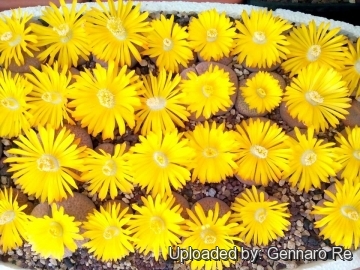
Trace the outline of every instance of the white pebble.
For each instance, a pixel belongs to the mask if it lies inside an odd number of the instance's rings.
[[[123,197],[122,200],[124,202],[128,204],[129,204],[129,200],[127,198]]]
[[[11,141],[7,139],[2,139],[1,141],[4,146],[8,146],[11,145]]]
[[[216,190],[212,188],[210,188],[208,192],[208,193],[210,197],[214,197],[216,193]]]

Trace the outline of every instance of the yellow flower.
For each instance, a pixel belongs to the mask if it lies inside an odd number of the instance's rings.
[[[241,93],[244,98],[250,109],[256,109],[258,113],[270,112],[277,107],[280,103],[282,99],[283,92],[279,84],[279,81],[273,77],[270,73],[260,71],[253,78],[246,80],[246,86],[239,88],[241,89]]]
[[[144,205],[140,206],[133,204],[132,207],[136,212],[132,217],[128,223],[129,225],[129,229],[135,239],[135,245],[138,250],[146,256],[149,252],[153,253],[156,261],[159,260],[160,253],[165,260],[167,259],[169,247],[180,244],[180,237],[184,235],[184,227],[183,229],[184,220],[181,216],[182,209],[181,209],[180,205],[174,205],[175,201],[174,197],[163,198],[158,194],[154,200],[151,196],[141,198]]]
[[[181,80],[180,74],[176,74],[174,78],[172,73],[167,74],[163,68],[157,77],[153,76],[152,74],[142,77],[144,85],[144,90],[139,91],[141,102],[141,106],[136,115],[137,124],[135,130],[137,133],[141,128],[141,134],[145,135],[152,131],[156,132],[160,131],[164,132],[168,130],[173,130],[176,126],[185,127],[184,122],[188,121],[188,116],[190,115],[186,110],[183,100],[185,96],[182,92],[181,94],[178,86]]]
[[[360,179],[358,178],[353,181],[346,179],[343,184],[337,180],[335,186],[336,190],[334,194],[326,190],[324,191],[330,198],[330,200],[324,202],[324,206],[315,206],[311,214],[323,216],[320,220],[315,222],[315,227],[320,229],[320,235],[329,240],[337,246],[343,246],[347,249],[351,248],[358,249],[360,242]]]
[[[160,130],[156,133],[150,131],[146,137],[140,136],[140,143],[138,143],[130,149],[132,153],[129,159],[133,171],[134,183],[139,184],[142,188],[146,188],[146,193],[152,192],[152,195],[160,194],[162,196],[166,195],[171,195],[171,185],[175,190],[179,189],[185,185],[186,181],[190,180],[190,167],[193,161],[194,153],[193,149],[188,146],[188,140],[182,138],[182,133],[178,134],[177,129],[163,134]]]
[[[146,47],[147,41],[143,34],[152,30],[149,26],[149,22],[147,22],[148,12],[140,13],[140,5],[133,6],[132,1],[129,1],[125,3],[121,0],[117,1],[117,6],[113,0],[108,0],[108,4],[109,8],[107,8],[101,0],[95,0],[101,8],[101,10],[93,7],[90,11],[86,13],[86,19],[87,21],[86,28],[88,35],[89,43],[92,44],[92,52],[97,58],[107,62],[114,61],[122,66],[125,65],[131,66],[131,56],[134,56],[136,60],[140,62],[141,57],[137,47]]]
[[[202,251],[209,251],[218,248],[221,250],[225,250],[229,251],[234,249],[235,245],[234,241],[243,241],[236,236],[244,229],[237,223],[229,222],[229,220],[231,213],[230,211],[221,217],[219,215],[219,205],[217,202],[214,210],[209,210],[206,214],[200,204],[196,204],[194,211],[187,209],[190,218],[186,222],[187,229],[185,237],[181,246],[181,248],[186,249],[192,248]],[[230,263],[234,263],[234,261],[228,260],[209,260],[193,260],[189,262],[191,269],[203,269],[207,270],[216,269],[222,270],[223,266],[230,267]]]
[[[195,52],[199,52],[200,57],[207,61],[213,60],[217,61],[224,57],[228,57],[233,47],[235,32],[235,28],[226,13],[224,12],[220,14],[214,9],[205,11],[198,13],[198,18],[194,18],[190,21],[188,29],[189,33],[189,45],[193,48]]]
[[[291,116],[304,123],[308,127],[313,127],[318,132],[319,130],[324,131],[330,126],[335,127],[339,124],[339,119],[344,119],[348,112],[346,109],[350,107],[351,99],[347,97],[349,94],[346,82],[342,80],[342,76],[338,72],[331,68],[323,67],[316,65],[311,65],[299,71],[297,78],[293,78],[290,85],[286,87],[286,89],[283,100],[286,102],[286,105]]]
[[[33,24],[31,26],[38,38],[38,42],[37,46],[47,47],[37,56],[42,61],[46,60],[48,64],[52,65],[55,58],[58,60],[60,67],[78,66],[79,55],[86,60],[89,60],[88,55],[90,55],[89,35],[86,33],[84,25],[86,21],[83,14],[86,9],[84,4],[79,11],[76,11],[76,0],[73,0],[70,10],[66,5],[64,0],[60,0],[61,7],[59,8],[52,2],[49,3],[50,7],[46,7],[43,11],[41,19],[46,22],[48,26]]]
[[[240,144],[239,151],[238,170],[237,174],[244,180],[250,180],[262,185],[267,186],[270,180],[277,182],[281,179],[283,170],[288,169],[288,160],[290,151],[284,142],[289,138],[282,129],[274,123],[272,126],[270,121],[263,122],[259,119],[254,120],[250,118],[248,121],[242,121],[241,125],[236,126],[238,133],[237,140]]]
[[[76,121],[81,121],[82,127],[87,127],[90,134],[96,136],[102,131],[102,139],[114,138],[114,130],[118,126],[120,135],[124,134],[126,130],[125,123],[132,129],[135,125],[135,117],[134,112],[136,107],[140,106],[140,100],[137,93],[142,84],[134,70],[127,73],[127,68],[125,65],[120,71],[116,64],[112,60],[106,69],[97,64],[95,69],[90,70],[88,69],[75,76],[76,81],[73,85],[74,88],[69,95],[69,99],[74,99],[69,103],[68,107],[76,107],[72,115]]]
[[[37,36],[31,33],[32,27],[26,26],[27,22],[32,18],[32,15],[25,13],[24,14],[20,8],[19,9],[11,11],[11,17],[0,15],[0,66],[8,67],[12,60],[19,66],[24,64],[24,53],[32,57],[34,56],[32,51],[38,51],[37,44]]]
[[[196,154],[194,161],[194,166],[192,174],[192,179],[193,181],[197,179],[202,183],[208,182],[209,183],[217,183],[227,178],[225,177],[233,176],[234,170],[238,168],[236,164],[237,156],[236,151],[238,150],[239,144],[236,140],[235,132],[231,131],[224,131],[226,125],[222,124],[217,127],[215,122],[212,123],[211,128],[208,122],[205,122],[204,125],[197,125],[193,131],[185,134],[189,140],[189,146],[195,150]]]
[[[244,10],[241,17],[243,22],[236,21],[236,27],[239,32],[236,37],[234,49],[232,53],[234,55],[238,54],[238,63],[246,63],[246,66],[253,67],[269,67],[277,63],[286,58],[289,51],[287,47],[289,43],[286,37],[283,33],[292,28],[292,25],[287,23],[287,21],[273,16],[272,11],[262,10],[252,10],[249,16]]]
[[[69,124],[75,124],[69,116],[70,111],[67,107],[68,95],[71,88],[69,84],[71,80],[71,75],[66,68],[59,70],[57,61],[52,68],[48,65],[42,65],[42,72],[30,66],[30,68],[33,74],[28,73],[24,75],[33,86],[33,90],[29,95],[29,104],[35,105],[29,111],[32,115],[31,121],[32,125],[37,126],[39,125],[44,126],[49,125],[56,129],[63,125],[64,118]]]
[[[340,132],[335,138],[338,143],[341,146],[334,149],[336,161],[340,163],[343,170],[341,177],[348,179],[353,179],[360,176],[360,127],[356,126],[354,128],[346,127],[345,128],[346,135],[345,133],[344,137]]]
[[[38,135],[31,129],[25,132],[26,136],[20,135],[18,139],[13,142],[19,147],[8,150],[9,154],[18,155],[6,159],[4,162],[11,163],[8,172],[13,172],[12,179],[29,195],[33,195],[42,202],[48,201],[50,203],[54,201],[60,201],[68,196],[66,193],[73,194],[71,188],[77,188],[75,180],[80,180],[80,177],[71,170],[80,170],[83,163],[82,159],[84,156],[82,153],[86,146],[77,148],[78,140],[74,141],[74,135],[64,128],[56,135],[53,128],[45,128],[40,126]]]
[[[12,72],[4,70],[0,71],[0,137],[10,137],[8,138],[19,136],[21,132],[30,128],[31,126],[28,120],[32,117],[28,110],[33,107],[28,103],[29,100],[28,95],[32,90],[32,85],[27,82],[20,74],[15,74],[13,77],[11,73]]]
[[[297,140],[291,139],[286,142],[291,152],[289,159],[289,167],[284,173],[284,178],[289,178],[289,181],[293,187],[297,185],[299,190],[304,190],[308,192],[312,186],[316,188],[321,188],[321,182],[329,182],[328,178],[331,176],[335,176],[339,169],[339,164],[335,162],[334,147],[335,143],[330,142],[324,144],[324,140],[314,137],[314,128],[307,128],[307,134],[301,134],[298,128],[294,128]]]
[[[358,38],[356,45],[356,49],[354,46],[349,40],[348,42],[348,46],[349,50],[345,51],[344,63],[345,67],[341,71],[342,76],[343,74],[343,79],[348,82],[348,86],[350,91],[350,93],[355,93],[355,97],[360,97],[360,38]]]
[[[230,97],[235,91],[234,84],[230,81],[230,74],[217,66],[211,66],[205,73],[198,75],[194,72],[188,72],[187,75],[188,79],[182,81],[181,88],[185,96],[184,102],[188,105],[188,111],[196,113],[196,119],[201,115],[208,119],[212,115],[222,110],[227,111],[228,108],[233,105]]]
[[[347,41],[346,37],[342,35],[338,35],[340,28],[335,28],[329,31],[330,23],[322,22],[317,28],[315,21],[312,20],[308,25],[302,24],[298,27],[293,29],[288,38],[290,44],[288,47],[290,51],[287,55],[287,60],[281,64],[286,72],[290,72],[291,77],[298,73],[302,69],[313,63],[317,63],[322,66],[331,67],[339,71],[343,66],[344,57],[343,46],[346,45]]]
[[[40,254],[41,257],[46,258],[51,257],[62,261],[64,255],[65,247],[74,252],[77,247],[75,240],[83,240],[83,237],[79,233],[79,227],[82,222],[74,222],[75,218],[64,213],[64,207],[57,208],[56,204],[52,204],[51,208],[52,210],[51,217],[47,216],[47,215],[42,218],[38,218],[32,217],[27,229],[28,233],[28,241],[31,245],[33,251]]]
[[[11,187],[8,191],[8,189],[0,190],[0,233],[1,237],[0,239],[2,247],[3,252],[7,252],[12,249],[22,246],[23,240],[26,236],[26,226],[28,221],[28,217],[23,211],[28,205],[19,206],[17,199],[17,194],[14,199],[14,193]]]
[[[148,44],[148,48],[141,53],[152,57],[156,57],[156,64],[159,69],[164,69],[170,72],[179,72],[179,65],[186,67],[188,66],[188,62],[193,59],[193,54],[189,46],[187,39],[188,35],[187,31],[187,27],[182,27],[177,23],[174,24],[174,15],[171,16],[170,19],[166,19],[162,13],[160,19],[154,20],[151,23],[151,27],[155,29],[147,34]]]
[[[133,244],[132,243],[134,239],[129,236],[131,232],[126,226],[130,221],[130,215],[125,216],[129,208],[121,209],[121,204],[109,204],[106,209],[100,206],[100,211],[94,210],[94,213],[89,214],[82,227],[85,231],[83,237],[91,239],[82,246],[88,248],[90,253],[94,253],[95,257],[99,260],[106,261],[123,259],[122,258],[129,254],[129,252],[134,252]]]
[[[84,172],[81,177],[81,181],[85,181],[90,184],[88,188],[92,196],[97,192],[99,192],[99,197],[101,200],[105,199],[108,191],[112,200],[118,195],[118,189],[125,193],[130,193],[133,188],[132,183],[132,178],[130,166],[128,160],[128,153],[124,154],[126,146],[125,142],[124,144],[117,144],[115,147],[113,156],[101,150],[101,155],[90,148],[87,152],[88,156],[84,160],[83,170]]]
[[[244,228],[239,237],[243,239],[248,244],[252,243],[255,245],[268,245],[273,240],[279,237],[284,237],[284,231],[288,230],[290,223],[289,219],[290,215],[287,211],[287,207],[288,203],[280,203],[277,201],[269,201],[265,199],[265,193],[256,189],[253,185],[252,188],[245,189],[235,200],[231,207],[232,212],[232,221],[237,222]]]

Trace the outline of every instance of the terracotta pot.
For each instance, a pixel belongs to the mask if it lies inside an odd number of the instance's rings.
[[[52,2],[58,6],[59,6],[59,0],[13,0],[9,1],[5,0],[1,0],[0,3],[0,11],[19,8],[19,7],[23,8],[24,7],[43,6],[48,6],[50,1],[51,2]],[[77,0],[77,3],[81,3],[90,2],[92,1],[86,0]],[[72,0],[65,0],[66,3],[72,3]]]

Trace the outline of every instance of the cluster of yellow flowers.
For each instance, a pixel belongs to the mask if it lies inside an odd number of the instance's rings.
[[[316,138],[316,133],[336,126],[347,115],[351,100],[350,95],[360,96],[360,37],[355,45],[337,29],[329,30],[329,24],[322,23],[317,27],[314,21],[294,27],[285,20],[273,16],[272,12],[262,10],[242,13],[241,20],[232,21],[225,13],[219,14],[215,9],[202,12],[184,28],[174,21],[174,16],[167,18],[163,15],[149,22],[148,13],[140,11],[140,5],[109,0],[107,5],[97,0],[98,6],[87,11],[85,5],[77,12],[75,0],[69,9],[62,0],[60,9],[52,4],[44,10],[41,20],[47,24],[30,23],[31,16],[16,10],[0,21],[0,65],[4,67],[0,72],[0,137],[17,138],[14,143],[18,146],[8,151],[11,156],[7,158],[14,181],[27,194],[52,205],[52,214],[43,218],[34,218],[23,213],[24,206],[19,206],[11,189],[0,192],[0,225],[1,243],[5,251],[20,246],[25,238],[43,257],[62,258],[65,247],[73,251],[76,247],[75,240],[90,239],[85,245],[99,260],[118,260],[136,249],[147,254],[152,251],[156,259],[168,256],[168,247],[176,245],[201,249],[230,248],[238,241],[263,245],[283,235],[289,224],[286,204],[265,198],[264,193],[252,187],[237,197],[229,212],[220,217],[218,206],[206,213],[198,204],[193,211],[188,210],[189,219],[182,218],[180,205],[175,205],[172,190],[180,190],[187,182],[217,183],[235,175],[263,186],[285,179],[307,193],[311,187],[317,188],[340,172],[344,182],[337,181],[335,196],[322,207],[315,207],[314,214],[326,216],[316,224],[324,235],[337,244],[357,247],[360,241],[360,179],[360,127],[346,128],[345,133],[336,135],[337,144]],[[191,72],[183,80],[178,73],[180,67],[187,67],[196,52],[204,61],[217,61],[224,57],[237,56],[237,61],[249,67],[267,68],[279,64],[292,80],[284,93],[279,84],[268,72],[259,72],[239,90],[249,107],[261,113],[272,112],[282,101],[286,102],[290,115],[304,123],[308,128],[304,135],[295,127],[295,137],[291,138],[275,123],[258,119],[244,120],[232,130],[226,130],[225,125],[208,121],[214,114],[232,107],[231,97],[236,91],[228,72],[214,65],[201,75]],[[100,199],[114,198],[120,193],[131,193],[136,184],[152,195],[142,198],[143,206],[133,205],[135,215],[115,204],[95,210],[82,226],[85,232],[80,236],[80,224],[53,203],[67,198],[77,187],[76,181],[85,182],[91,195],[97,193]],[[125,144],[116,144],[113,155],[78,146],[79,142],[70,131],[62,127],[64,122],[71,124],[80,123],[93,137],[101,133],[103,139],[113,139],[116,128],[122,136],[128,127],[140,134],[139,142],[128,149]],[[24,55],[32,56],[39,50],[38,59],[46,63],[38,70],[31,66],[31,74],[13,74],[7,70],[12,61],[19,65],[24,65]],[[156,64],[159,72],[140,77],[130,68],[134,60],[141,61],[142,56],[149,56]],[[88,61],[90,53],[109,64],[105,68],[99,64],[72,77],[67,68],[77,65],[80,57]],[[191,266],[195,269],[229,266],[230,261],[192,261]],[[179,133],[178,128],[184,128],[191,114],[207,119],[193,130]],[[345,226],[344,235],[332,233],[340,226]],[[43,239],[54,239],[51,245]]]
[[[283,236],[290,224],[288,220],[290,215],[286,208],[287,204],[268,200],[263,192],[257,190],[253,185],[252,189],[246,189],[236,200],[232,206],[232,211],[221,215],[218,202],[213,210],[205,211],[198,203],[193,210],[186,209],[189,218],[184,218],[182,214],[183,209],[176,203],[173,196],[153,196],[142,197],[142,206],[134,204],[132,208],[136,211],[133,215],[129,207],[125,208],[116,202],[112,202],[88,215],[87,220],[83,223],[75,221],[75,218],[66,214],[63,207],[58,207],[54,202],[51,206],[51,214],[40,218],[27,215],[23,212],[26,206],[19,206],[12,189],[6,189],[0,192],[0,227],[2,248],[5,252],[22,244],[24,239],[32,245],[32,249],[43,257],[62,259],[66,248],[73,252],[77,247],[76,240],[89,239],[82,246],[87,248],[98,259],[103,261],[120,260],[136,249],[146,255],[152,252],[157,261],[160,256],[166,260],[173,246],[179,246],[184,249],[212,250],[218,248],[229,251],[242,242],[267,245],[273,239]],[[228,266],[234,262],[226,260],[220,261],[199,260],[190,262],[192,269],[212,269],[216,266],[221,270],[223,265]],[[81,227],[84,233],[79,233]],[[273,234],[267,234],[270,229]]]

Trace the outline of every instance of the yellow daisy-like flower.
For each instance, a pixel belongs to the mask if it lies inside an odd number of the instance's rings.
[[[320,229],[320,235],[329,240],[337,246],[342,246],[347,249],[357,249],[360,244],[360,179],[358,178],[353,180],[355,181],[345,179],[343,183],[336,181],[335,188],[336,190],[334,194],[326,190],[325,193],[330,197],[330,201],[325,201],[323,206],[313,206],[312,214],[321,216],[320,220],[315,222],[315,227]]]
[[[86,231],[82,234],[84,238],[89,238],[90,240],[82,246],[88,248],[90,253],[94,253],[95,257],[99,260],[105,261],[117,260],[121,259],[131,252],[134,252],[133,243],[134,239],[130,236],[131,232],[126,226],[129,224],[131,216],[126,214],[129,208],[121,209],[121,204],[109,204],[106,209],[100,206],[100,211],[94,210],[94,213],[89,214],[82,227]]]
[[[3,252],[7,252],[12,249],[22,246],[23,240],[26,236],[26,226],[28,221],[28,217],[23,211],[28,205],[19,206],[17,199],[17,195],[14,197],[12,188],[8,189],[0,190],[0,233],[1,237],[0,239],[2,247]]]
[[[248,121],[242,121],[241,125],[236,126],[238,133],[237,140],[240,144],[239,151],[238,170],[237,174],[243,179],[253,181],[257,184],[267,186],[270,181],[278,182],[281,178],[284,170],[288,168],[288,160],[290,153],[290,151],[284,142],[289,138],[285,133],[277,124],[273,124],[269,121],[264,122],[259,119],[254,120],[250,118]]]
[[[238,63],[244,63],[245,61],[246,66],[264,68],[269,67],[277,63],[286,58],[289,51],[287,47],[289,44],[286,37],[283,33],[293,27],[285,20],[273,16],[272,11],[262,10],[252,10],[249,16],[245,10],[241,16],[242,22],[236,20],[236,27],[239,32],[236,36],[234,48],[232,52],[233,55],[238,55]]]
[[[236,30],[229,18],[225,12],[219,14],[216,9],[206,10],[198,14],[198,18],[194,18],[190,21],[188,29],[189,33],[189,45],[193,48],[195,52],[199,52],[200,57],[207,61],[213,60],[217,61],[224,57],[228,57],[233,47],[234,39]]]
[[[343,79],[348,82],[348,86],[350,91],[350,93],[355,93],[356,98],[360,97],[360,39],[359,37],[356,44],[356,48],[349,40],[348,42],[348,46],[349,50],[345,51],[344,63],[345,67],[341,71],[342,76],[343,74]]]
[[[160,19],[154,20],[151,22],[151,26],[154,30],[147,34],[148,44],[148,48],[141,53],[152,57],[156,57],[156,64],[159,69],[164,69],[170,72],[179,72],[179,65],[186,67],[188,66],[188,62],[193,59],[193,54],[189,46],[187,39],[188,38],[187,27],[181,27],[178,23],[174,23],[174,15],[171,16],[170,19],[166,19],[162,13]]]
[[[322,66],[331,67],[339,71],[342,69],[345,55],[343,46],[347,44],[347,40],[345,36],[337,34],[341,31],[340,27],[329,30],[331,24],[323,22],[317,27],[315,21],[312,20],[308,25],[302,24],[298,27],[293,29],[290,33],[288,40],[290,44],[288,47],[290,51],[287,55],[287,60],[281,64],[286,72],[290,72],[290,78],[296,74],[302,69],[313,63],[317,63]]]
[[[186,234],[182,244],[181,243],[181,248],[189,250],[190,246],[193,250],[198,249],[200,252],[213,250],[217,248],[221,250],[225,250],[229,251],[234,249],[235,245],[234,241],[243,241],[236,236],[244,229],[237,223],[231,222],[230,224],[229,220],[231,213],[230,211],[221,217],[219,215],[219,205],[217,202],[214,210],[209,210],[206,214],[200,204],[196,204],[194,211],[187,209],[188,214],[190,218],[186,222]],[[211,260],[207,259],[187,261],[190,265],[191,269],[197,270],[203,269],[207,270],[216,269],[223,270],[223,265],[230,268],[230,263],[234,263],[234,261],[228,260]]]
[[[32,90],[32,85],[27,82],[20,74],[15,74],[13,77],[11,73],[12,72],[4,70],[0,71],[0,137],[10,137],[8,138],[19,136],[21,132],[30,128],[31,126],[28,120],[32,117],[28,110],[33,107],[28,103],[29,99],[28,95]]]
[[[142,84],[134,70],[127,73],[127,66],[122,67],[120,72],[118,66],[114,62],[110,62],[107,69],[97,64],[95,69],[90,70],[88,69],[75,76],[76,81],[73,85],[74,88],[69,95],[69,99],[74,99],[69,103],[68,107],[76,107],[72,115],[76,121],[81,121],[81,125],[88,128],[88,132],[94,136],[102,132],[102,138],[105,139],[109,138],[113,139],[115,127],[118,127],[120,135],[124,134],[126,130],[125,123],[132,129],[135,125],[135,117],[134,112],[136,107],[140,106],[140,99],[137,93]]]
[[[52,204],[51,208],[52,210],[51,217],[45,216],[42,218],[32,218],[27,228],[28,236],[28,241],[31,245],[33,250],[37,253],[39,253],[42,258],[54,258],[62,261],[65,251],[65,247],[69,249],[73,253],[77,247],[75,240],[83,240],[83,237],[79,234],[81,222],[74,222],[75,218],[64,213],[64,207],[57,208],[56,204]]]
[[[157,77],[153,76],[152,74],[142,77],[144,85],[144,90],[139,91],[141,102],[141,106],[136,115],[137,124],[136,125],[135,132],[141,131],[141,135],[145,135],[152,131],[156,132],[160,131],[164,132],[168,130],[173,130],[176,126],[185,127],[184,122],[188,121],[189,112],[187,112],[184,103],[184,94],[180,92],[178,86],[181,80],[180,74],[176,74],[174,79],[172,73],[167,73],[163,68]]]
[[[132,182],[132,178],[131,170],[128,159],[128,153],[124,153],[127,144],[117,144],[115,147],[113,156],[101,150],[101,155],[90,148],[87,152],[87,156],[84,160],[83,168],[84,172],[81,177],[81,180],[90,183],[88,189],[93,196],[97,192],[99,192],[99,197],[101,200],[105,199],[109,191],[110,196],[113,200],[118,194],[118,189],[125,193],[129,193],[133,190]]]
[[[4,66],[6,69],[10,65],[11,61],[15,61],[15,63],[19,66],[24,64],[24,53],[32,57],[34,56],[32,51],[38,51],[37,44],[37,36],[31,33],[32,27],[26,25],[28,21],[32,18],[32,15],[25,13],[24,14],[20,8],[16,10],[12,10],[11,17],[0,15],[0,66]]]
[[[260,71],[253,78],[246,80],[246,86],[240,88],[242,96],[243,96],[245,101],[248,105],[250,109],[256,109],[258,113],[270,112],[279,105],[282,99],[283,92],[280,85],[278,80],[273,77],[270,73]]]
[[[252,243],[255,245],[268,245],[273,240],[279,237],[284,237],[284,231],[288,230],[290,224],[289,217],[291,216],[287,211],[287,207],[288,203],[280,203],[277,201],[269,201],[265,199],[265,193],[256,189],[253,185],[252,188],[246,189],[237,197],[231,207],[232,212],[232,221],[237,222],[244,227],[239,236],[241,238],[248,244]]]
[[[181,88],[185,96],[184,102],[188,105],[188,111],[196,113],[196,119],[201,115],[208,119],[212,115],[222,110],[226,111],[232,105],[231,96],[235,91],[234,84],[231,82],[229,73],[218,67],[211,65],[209,69],[205,73],[198,75],[194,72],[188,72],[187,75],[188,79],[182,81]]]
[[[61,7],[59,8],[52,2],[49,3],[50,7],[46,7],[43,11],[41,19],[49,25],[47,26],[36,24],[31,25],[33,32],[38,36],[38,42],[37,46],[47,47],[37,56],[42,61],[47,60],[48,64],[52,65],[55,58],[58,60],[60,67],[78,66],[79,55],[86,60],[89,60],[90,50],[89,40],[90,35],[86,33],[84,25],[86,20],[83,14],[87,8],[84,4],[79,11],[76,11],[77,1],[73,0],[70,10],[66,5],[65,0],[59,0]]]
[[[5,162],[10,163],[10,168],[7,172],[13,172],[12,178],[14,179],[15,183],[21,186],[25,193],[34,196],[42,202],[48,201],[50,203],[54,201],[60,201],[68,196],[67,193],[72,194],[72,188],[78,188],[74,180],[80,180],[80,177],[72,171],[82,169],[84,155],[82,152],[87,147],[77,147],[79,140],[74,141],[75,136],[64,128],[56,135],[54,129],[49,127],[45,128],[40,126],[38,135],[33,129],[25,132],[26,136],[20,135],[18,139],[13,142],[19,147],[8,150],[9,154],[18,155],[6,159]]]
[[[177,190],[185,185],[186,181],[190,180],[190,170],[193,160],[194,154],[194,150],[188,146],[188,140],[182,138],[182,134],[177,132],[176,130],[162,134],[162,132],[149,132],[146,137],[140,136],[140,143],[138,143],[130,149],[132,153],[129,159],[133,171],[134,183],[139,184],[142,188],[146,188],[146,193],[152,192],[152,195],[160,194],[161,196],[172,195],[171,186]]]
[[[30,66],[30,68],[33,74],[28,73],[24,75],[33,86],[33,90],[29,95],[29,104],[35,105],[29,111],[32,115],[31,121],[32,125],[37,126],[39,125],[44,126],[49,125],[56,129],[63,125],[64,120],[71,124],[75,124],[69,115],[70,111],[67,107],[68,95],[71,90],[70,84],[71,78],[71,74],[69,73],[67,68],[59,69],[57,61],[53,67],[42,65],[42,72]]]
[[[333,146],[336,144],[331,142],[324,144],[324,140],[314,137],[314,128],[307,128],[307,134],[301,134],[298,128],[294,128],[297,140],[290,139],[286,142],[291,152],[289,159],[289,167],[284,173],[284,178],[288,178],[293,187],[297,185],[299,190],[304,190],[308,192],[312,186],[316,188],[321,188],[321,182],[329,182],[329,176],[335,176],[339,168],[339,164],[335,160],[336,157]]]
[[[140,62],[141,57],[137,47],[146,47],[147,43],[147,39],[142,35],[152,30],[147,21],[148,16],[148,12],[140,13],[140,5],[133,6],[132,1],[129,1],[125,3],[121,0],[117,2],[116,6],[113,0],[108,0],[108,4],[109,8],[107,8],[101,0],[95,0],[102,9],[94,8],[94,7],[86,13],[86,19],[87,21],[86,28],[88,35],[89,43],[92,44],[92,52],[97,58],[107,62],[114,61],[122,66],[125,65],[131,66],[131,57],[134,56],[136,60]]]
[[[161,255],[165,261],[168,255],[169,247],[181,244],[180,237],[184,235],[184,220],[181,216],[182,209],[181,209],[180,205],[174,205],[175,201],[174,197],[163,198],[158,194],[154,200],[151,196],[141,198],[144,205],[140,206],[133,204],[132,207],[136,212],[129,221],[129,229],[135,239],[135,245],[138,250],[146,256],[149,252],[153,252],[156,262]]]
[[[346,127],[345,128],[346,135],[342,135],[340,132],[335,138],[339,144],[341,146],[334,149],[336,161],[340,163],[343,170],[341,177],[348,179],[355,179],[356,177],[360,177],[360,127],[356,126],[354,128]]]
[[[225,177],[233,176],[234,170],[238,168],[236,162],[237,158],[236,153],[239,147],[239,144],[236,140],[235,132],[231,131],[224,131],[226,125],[222,124],[217,127],[216,122],[212,123],[211,128],[208,122],[206,122],[202,125],[197,125],[193,131],[185,134],[189,140],[189,146],[195,150],[196,154],[194,161],[192,176],[193,181],[197,179],[202,183],[208,182],[209,183],[217,183],[227,178]]]
[[[323,67],[316,65],[310,65],[299,72],[297,77],[292,79],[291,83],[286,89],[283,100],[285,101],[289,112],[292,117],[297,119],[302,122],[308,127],[313,127],[318,132],[319,130],[324,131],[330,126],[335,127],[339,124],[339,119],[344,119],[349,112],[346,109],[350,107],[351,98],[348,98],[349,92],[345,82],[342,78],[341,74],[331,68]]]

